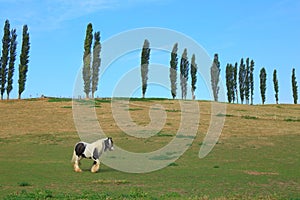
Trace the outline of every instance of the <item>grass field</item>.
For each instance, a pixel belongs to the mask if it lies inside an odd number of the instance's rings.
[[[226,116],[226,120],[220,139],[212,151],[204,159],[199,159],[198,155],[202,142],[210,123],[211,102],[200,101],[200,122],[197,135],[191,146],[178,160],[167,167],[157,171],[141,174],[133,174],[118,171],[102,164],[99,173],[93,174],[88,171],[91,166],[91,160],[84,160],[82,164],[83,173],[74,173],[70,162],[74,144],[80,140],[75,128],[72,112],[72,103],[70,99],[37,99],[0,101],[0,199],[149,199],[289,199],[293,200],[300,199],[300,105],[227,105],[227,112],[217,114],[221,117]],[[181,109],[178,101],[163,99],[132,99],[128,110],[134,122],[142,126],[149,123],[149,108],[156,103],[164,106],[167,116],[165,126],[157,135],[144,139],[132,137],[122,132],[115,123],[112,116],[110,99],[98,99],[91,105],[95,107],[101,127],[107,135],[112,136],[116,145],[129,151],[138,152],[146,152],[153,151],[162,147],[170,142],[175,135],[179,126],[181,114]]]

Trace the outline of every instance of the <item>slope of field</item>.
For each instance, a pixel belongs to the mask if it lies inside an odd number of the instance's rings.
[[[198,154],[211,120],[211,102],[199,101],[200,111],[200,120],[197,135],[189,149],[175,162],[163,169],[149,173],[141,174],[123,173],[102,164],[99,173],[93,174],[89,172],[92,161],[84,160],[82,164],[83,173],[74,173],[70,161],[74,144],[80,140],[74,124],[72,110],[72,101],[68,99],[53,99],[39,99],[0,101],[0,191],[0,198],[12,199],[25,198],[84,199],[215,199],[300,199],[300,105],[227,105],[226,113],[218,113],[217,117],[227,117],[221,135],[213,150],[204,159],[199,159]],[[131,99],[128,111],[134,123],[144,127],[150,123],[149,113],[153,105],[162,105],[167,117],[164,127],[155,135],[146,139],[132,137],[123,132],[117,125],[113,117],[110,99],[98,99],[94,101],[83,101],[81,102],[95,108],[99,122],[105,134],[113,137],[115,144],[124,149],[134,152],[148,152],[156,150],[168,144],[175,136],[180,124],[182,111],[180,105],[180,101],[163,99]]]

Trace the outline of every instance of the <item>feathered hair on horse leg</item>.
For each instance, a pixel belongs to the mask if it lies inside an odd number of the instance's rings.
[[[74,171],[77,172],[81,172],[83,171],[79,168],[80,160],[78,156],[77,156],[75,151],[74,150],[73,156],[71,162],[73,162],[74,163],[73,168],[74,166]]]
[[[78,163],[74,163],[74,171],[77,172],[81,172],[83,171],[79,168]]]
[[[98,161],[94,161],[94,163],[91,169],[91,172],[94,173],[98,172],[100,166],[100,162]]]

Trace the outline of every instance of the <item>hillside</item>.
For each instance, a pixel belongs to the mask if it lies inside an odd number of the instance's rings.
[[[77,174],[71,170],[70,160],[73,146],[79,139],[73,119],[71,99],[37,99],[0,101],[0,117],[1,121],[0,142],[1,182],[0,180],[1,197],[15,196],[38,195],[38,191],[42,191],[46,195],[45,191],[51,191],[52,197],[61,198],[71,195],[75,198],[86,198],[94,198],[96,194],[114,198],[129,197],[134,194],[139,195],[146,199],[173,196],[180,199],[192,197],[203,199],[223,198],[227,199],[242,198],[268,198],[272,199],[291,198],[299,198],[300,188],[300,153],[299,149],[300,139],[300,105],[238,105],[226,104],[226,113],[218,113],[217,117],[226,117],[221,136],[213,150],[203,159],[198,159],[198,153],[211,121],[211,102],[199,101],[200,113],[200,119],[197,134],[191,146],[178,160],[168,167],[161,170],[145,174],[131,174],[118,171],[103,165],[99,173],[93,174],[87,172],[92,161],[83,161],[84,174]],[[163,147],[172,141],[176,134],[180,125],[182,111],[180,105],[180,101],[163,99],[132,99],[127,109],[134,123],[140,126],[147,126],[150,122],[149,111],[161,109],[166,113],[166,120],[162,129],[155,135],[149,138],[136,138],[124,133],[118,126],[113,117],[110,99],[98,99],[94,101],[81,101],[91,108],[95,108],[100,125],[106,135],[111,136],[118,147],[137,153],[154,151]],[[76,188],[76,181],[80,176],[84,177],[85,184],[82,189]],[[93,193],[82,194],[81,190],[88,191],[92,188]],[[153,105],[159,105],[164,106],[158,108]],[[96,183],[98,188],[91,187]]]

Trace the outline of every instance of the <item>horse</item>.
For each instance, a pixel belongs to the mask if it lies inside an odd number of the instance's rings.
[[[77,143],[74,148],[73,156],[71,162],[74,163],[74,171],[77,172],[81,172],[83,171],[79,168],[80,162],[80,160],[84,158],[91,159],[94,161],[91,170],[92,174],[98,172],[100,164],[100,160],[99,159],[103,152],[109,151],[113,151],[114,149],[113,145],[113,141],[111,137],[107,138],[101,139],[96,141],[92,143],[83,142],[83,141]]]

